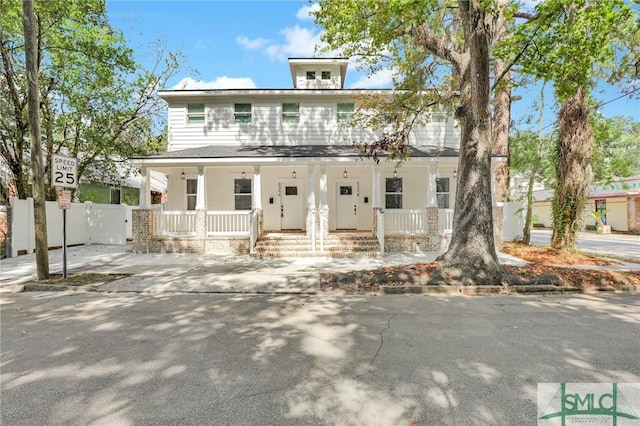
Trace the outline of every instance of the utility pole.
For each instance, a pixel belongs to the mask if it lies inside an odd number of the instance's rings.
[[[23,16],[23,28],[24,32],[28,104],[28,119],[30,131],[30,140],[33,186],[35,238],[35,245],[37,268],[37,280],[43,280],[49,278],[48,240],[46,218],[46,209],[44,185],[44,173],[42,155],[39,109],[39,73],[36,47],[37,43],[35,27],[36,18],[35,17],[33,0],[22,0]]]

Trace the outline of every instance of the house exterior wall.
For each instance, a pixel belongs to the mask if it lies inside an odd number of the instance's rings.
[[[624,232],[629,231],[628,206],[626,197],[606,198],[607,220],[607,225],[611,226],[612,230]],[[552,210],[551,201],[539,201],[534,203],[533,208],[533,213],[537,220],[533,223],[540,223],[547,227],[553,227]],[[590,213],[595,211],[595,204],[596,200],[588,200],[583,213],[584,226],[596,226],[595,220]]]
[[[205,124],[187,124],[187,104],[192,103],[204,103],[202,98],[170,100],[168,110],[169,137],[168,150],[170,151],[214,145],[349,145],[354,141],[373,141],[378,134],[364,129],[342,127],[337,120],[337,103],[353,103],[354,99],[348,95],[325,97],[319,100],[309,96],[297,97],[283,95],[282,97],[251,97],[234,99],[210,98],[205,99]],[[446,122],[432,122],[414,131],[409,142],[413,145],[438,145],[458,148],[460,132],[453,119],[449,118]],[[282,123],[282,106],[283,102],[300,103],[300,123]],[[252,123],[234,123],[234,104],[236,103],[252,103]]]

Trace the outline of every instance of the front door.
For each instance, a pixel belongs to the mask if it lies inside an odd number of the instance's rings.
[[[281,230],[301,230],[303,221],[302,208],[302,203],[300,187],[297,183],[280,183],[281,219]]]
[[[355,184],[347,182],[338,182],[336,196],[337,200],[336,211],[336,230],[353,230],[357,229],[357,193]]]

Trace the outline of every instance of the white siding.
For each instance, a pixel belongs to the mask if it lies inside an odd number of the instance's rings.
[[[322,99],[285,97],[277,98],[272,96],[268,98],[241,98],[238,103],[252,103],[252,123],[234,123],[234,101],[214,99],[205,103],[206,111],[206,120],[204,124],[192,125],[186,124],[186,106],[188,102],[172,102],[169,106],[169,151],[215,145],[348,145],[355,141],[373,141],[377,136],[370,130],[343,127],[337,121],[337,102],[354,102],[347,96],[333,99]],[[429,123],[423,128],[416,130],[411,143],[417,145],[435,145],[457,147],[459,143],[459,130],[452,118],[445,123]],[[300,123],[282,123],[282,102],[292,102],[300,104]]]

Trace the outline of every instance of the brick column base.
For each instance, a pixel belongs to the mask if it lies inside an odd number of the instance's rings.
[[[132,251],[135,253],[149,253],[150,249],[153,230],[153,212],[149,209],[132,209],[132,230],[133,244]]]
[[[640,234],[640,198],[636,197],[634,198],[627,198],[627,214],[628,232],[635,234]]]
[[[319,233],[319,222],[317,218],[317,210],[314,206],[313,208],[307,208],[306,221],[306,236],[311,238],[315,229],[317,236]]]
[[[503,234],[504,212],[504,208],[501,202],[499,205],[494,205],[492,211],[493,209],[493,222],[494,242],[495,250],[498,252],[502,250],[503,246]]]

